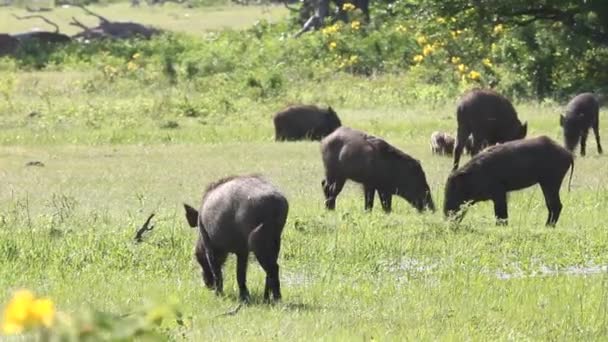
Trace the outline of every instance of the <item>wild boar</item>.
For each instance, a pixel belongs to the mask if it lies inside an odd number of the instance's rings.
[[[200,212],[184,203],[186,218],[190,227],[198,227],[199,235],[195,251],[196,258],[202,269],[202,277],[206,286],[215,290],[217,294],[223,293],[223,284],[222,267],[229,252],[237,255],[237,279],[241,300],[249,301],[249,292],[246,285],[246,274],[249,251],[253,251],[258,261],[266,273],[264,299],[269,300],[271,291],[275,301],[281,299],[279,275],[279,267],[277,261],[281,243],[281,236],[286,220],[289,208],[287,199],[277,188],[258,175],[226,177],[210,184],[204,193]]]
[[[527,123],[521,124],[516,112],[510,101],[501,95],[491,90],[485,90],[475,89],[464,95],[457,108],[457,120],[458,128],[454,156],[453,171],[458,168],[461,155],[469,135],[473,135],[473,144],[472,155],[477,154],[481,149],[483,144],[492,145],[509,141],[526,138],[527,130]]]
[[[329,107],[326,109],[311,105],[300,105],[296,106],[291,106],[275,114],[274,118],[275,134],[275,141],[287,140],[289,141],[311,139],[309,140],[320,140],[331,133],[337,128],[341,126],[341,122],[333,108]]]
[[[321,149],[325,172],[325,178],[322,182],[322,187],[326,199],[325,204],[327,209],[331,210],[335,209],[335,202],[347,179],[363,184],[366,210],[372,210],[375,192],[378,192],[384,212],[390,212],[392,204],[392,195],[398,195],[407,201],[419,211],[426,209],[435,210],[430,190],[425,174],[418,160],[397,149],[382,139],[372,136],[360,131],[342,126],[321,141]]]
[[[447,133],[443,132],[436,131],[431,134],[431,138],[430,145],[432,154],[436,154],[445,155],[451,156],[453,153],[455,141],[454,137]],[[472,153],[473,141],[472,137],[470,135],[466,142],[465,149],[466,153],[470,155]]]
[[[579,142],[581,143],[580,152],[581,156],[585,156],[586,152],[586,144],[589,128],[593,128],[594,135],[596,139],[597,149],[599,154],[603,153],[602,147],[600,142],[599,129],[599,103],[594,94],[590,93],[582,93],[573,98],[568,104],[566,108],[566,112],[564,116],[560,115],[560,125],[563,129],[564,141],[565,147],[569,150],[573,152]]]
[[[507,192],[523,189],[536,184],[540,185],[544,195],[547,208],[549,212],[546,225],[553,226],[557,223],[562,209],[559,192],[563,179],[569,168],[571,168],[570,183],[574,166],[573,157],[570,152],[545,136],[513,141],[489,147],[475,156],[461,168],[452,172],[447,181],[445,189],[444,206],[444,216],[449,217],[458,213],[463,205],[467,203],[473,204],[480,201],[493,200],[497,224],[507,224],[508,215],[507,210]],[[458,220],[462,219],[464,212],[459,212]]]

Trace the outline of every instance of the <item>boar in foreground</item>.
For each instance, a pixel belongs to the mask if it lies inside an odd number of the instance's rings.
[[[430,145],[432,154],[446,155],[451,156],[453,153],[455,141],[454,137],[444,132],[435,131],[431,134],[431,138]],[[470,135],[466,143],[465,148],[464,148],[467,154],[472,154],[473,140]]]
[[[498,224],[507,224],[508,215],[507,210],[507,192],[523,189],[536,184],[540,185],[544,196],[546,205],[549,212],[546,225],[553,226],[557,223],[562,209],[559,192],[563,179],[569,168],[571,168],[570,183],[574,166],[572,154],[546,136],[541,136],[535,138],[513,141],[489,147],[475,156],[463,167],[453,172],[448,178],[445,190],[444,207],[444,213],[447,218],[456,214],[459,221],[465,212],[459,212],[464,204],[490,200],[494,201],[494,209]]]
[[[223,293],[223,284],[222,267],[229,252],[237,255],[237,279],[241,300],[249,301],[249,292],[246,285],[246,274],[249,251],[253,251],[259,263],[266,273],[264,299],[268,301],[271,291],[275,301],[281,299],[279,276],[279,267],[277,262],[281,241],[281,235],[288,213],[288,203],[282,192],[258,175],[251,176],[234,176],[222,179],[209,185],[204,194],[201,207],[199,211],[185,204],[186,217],[190,227],[198,227],[199,235],[195,251],[196,258],[202,269],[202,277],[206,286],[215,290],[217,294]]]
[[[324,109],[310,105],[300,105],[298,106],[291,106],[280,112],[274,115],[275,137],[276,141],[288,140],[289,141],[310,139],[311,140],[320,140],[341,126],[341,122],[336,113],[331,107]]]
[[[431,192],[423,170],[419,162],[381,139],[347,127],[340,127],[321,141],[321,149],[325,172],[325,178],[322,182],[323,191],[326,199],[325,203],[327,209],[334,210],[336,198],[341,191],[347,179],[363,184],[366,211],[371,210],[373,206],[374,196],[377,190],[384,212],[391,212],[392,195],[398,195],[407,201],[419,211],[426,209],[435,210],[434,204],[431,197]]]
[[[527,130],[527,123],[522,124],[518,118],[515,109],[509,100],[495,92],[490,90],[482,90],[476,89],[464,95],[459,104],[457,110],[457,120],[458,128],[454,153],[453,171],[457,169],[459,165],[460,158],[469,135],[473,135],[473,142],[474,144],[471,155],[476,155],[481,149],[483,144],[492,145],[509,141],[526,138]]]
[[[581,143],[580,152],[581,156],[585,156],[586,152],[586,142],[589,129],[592,128],[596,139],[597,149],[600,154],[603,152],[600,141],[599,130],[599,103],[593,93],[582,93],[573,98],[567,105],[565,116],[560,115],[560,125],[563,129],[565,147],[570,151],[574,151],[579,142]]]

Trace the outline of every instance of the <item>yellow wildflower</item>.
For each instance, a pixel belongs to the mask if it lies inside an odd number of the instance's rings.
[[[323,34],[327,35],[335,33],[339,31],[340,27],[339,23],[335,23],[337,24],[331,25],[321,30]]]
[[[494,34],[498,34],[504,31],[504,28],[502,24],[497,24],[499,25],[494,26],[493,30]]]
[[[496,44],[494,43],[492,43],[491,46],[491,51],[493,51],[493,52],[497,50],[498,48]]]
[[[353,56],[350,56],[349,62],[352,66],[352,64],[356,64],[358,62],[359,58],[359,56],[355,55],[351,55]]]
[[[468,77],[472,80],[479,80],[481,75],[479,72],[473,70],[469,73]]]
[[[351,11],[355,9],[356,7],[351,3],[347,3],[343,4],[342,8],[343,10],[349,12],[347,11]]]
[[[491,59],[486,58],[482,60],[483,65],[485,65],[487,67],[491,68],[493,65],[490,60]]]
[[[426,43],[427,41],[427,40],[425,36],[420,36],[415,40],[419,43],[418,44],[422,45]]]
[[[132,56],[132,60],[133,58],[134,60],[139,58],[140,57],[140,53],[136,53]]]
[[[42,326],[50,327],[52,325],[55,313],[52,301],[45,299],[36,299],[33,293],[27,290],[21,290],[16,292],[11,300],[5,309],[3,317],[2,329],[5,334],[18,334],[33,327]]]
[[[397,26],[395,30],[398,32],[403,33],[407,32],[407,27],[403,26],[405,25],[400,25],[398,26]]]
[[[436,19],[437,22],[441,24],[445,23],[446,21],[446,19],[442,17],[440,17]]]
[[[426,56],[430,55],[433,51],[434,49],[430,44],[429,46],[428,44],[424,46],[423,51],[423,55]]]
[[[451,57],[451,63],[455,65],[459,64],[461,60],[461,58],[456,56],[452,56],[454,57]]]
[[[334,50],[337,46],[337,43],[335,42],[330,42],[328,45],[328,46],[330,50]]]
[[[465,71],[469,68],[467,66],[463,64],[459,64],[457,67],[458,71],[462,73],[467,72]]]
[[[133,62],[134,61],[129,61],[127,64],[127,68],[129,71],[133,71],[137,69],[138,67],[137,63]]]
[[[358,30],[360,29],[361,23],[358,21],[353,21],[351,24],[351,28],[354,30]]]
[[[422,55],[417,55],[413,57],[413,61],[417,63],[419,63],[423,61],[424,60],[424,56]]]

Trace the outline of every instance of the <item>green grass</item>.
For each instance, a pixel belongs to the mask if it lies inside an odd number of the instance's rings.
[[[382,137],[422,161],[438,210],[442,207],[444,183],[451,167],[451,159],[431,155],[427,140],[434,130],[455,131],[455,86],[422,84],[413,74],[357,76],[331,72],[304,77],[286,68],[282,88],[267,97],[244,85],[248,77],[220,71],[174,84],[151,71],[109,78],[101,72],[105,65],[92,63],[58,72],[53,65],[42,71],[26,72],[12,66],[0,75],[0,303],[5,303],[14,289],[26,287],[53,299],[60,310],[75,314],[89,306],[119,314],[129,313],[150,301],[177,300],[186,317],[183,328],[166,321],[164,328],[170,340],[354,340],[605,340],[607,336],[608,292],[608,232],[604,215],[608,208],[608,168],[605,156],[598,156],[590,136],[587,158],[576,158],[572,192],[562,188],[563,213],[556,229],[544,228],[547,212],[538,186],[509,195],[510,226],[495,227],[491,203],[481,203],[470,209],[461,226],[449,226],[440,213],[419,215],[405,201],[395,198],[393,214],[382,214],[378,201],[372,214],[363,212],[363,196],[358,185],[349,182],[338,200],[336,212],[325,212],[320,184],[323,173],[317,142],[273,143],[272,114],[291,102],[332,104],[345,124]],[[193,253],[196,232],[187,227],[181,204],[199,205],[202,189],[211,181],[228,174],[260,172],[283,190],[291,203],[280,256],[283,302],[273,306],[261,304],[264,275],[252,256],[247,278],[254,302],[233,316],[217,317],[237,305],[234,257],[225,264],[225,297],[218,297],[203,287]],[[164,27],[197,32],[225,25],[244,26],[260,17],[258,8],[180,10],[175,13],[194,13],[189,19],[169,20],[174,7],[132,10],[123,5],[112,5],[108,9],[92,8],[114,19],[152,20]],[[558,117],[564,105],[548,101],[540,102],[516,102],[520,118],[529,122],[529,136],[544,134],[561,141]],[[156,227],[139,246],[132,241],[135,231],[153,211]],[[0,26],[20,31],[26,28],[15,22],[0,21]],[[59,9],[51,14],[68,18],[75,10]],[[601,113],[601,132],[608,132],[605,111]],[[45,167],[25,166],[28,161],[42,161]],[[1,18],[10,10],[0,9]]]
[[[608,209],[605,157],[598,157],[592,144],[588,158],[577,158],[572,192],[562,189],[563,215],[555,230],[543,227],[546,211],[540,190],[536,187],[510,195],[510,226],[495,227],[489,202],[472,207],[461,226],[451,228],[438,213],[419,215],[402,200],[396,200],[393,214],[383,215],[377,202],[373,214],[364,214],[361,190],[351,182],[340,196],[336,213],[324,212],[320,181],[323,175],[317,142],[285,143],[234,138],[226,142],[155,143],[88,146],[11,144],[0,148],[2,183],[0,198],[0,298],[6,299],[13,288],[28,287],[54,298],[61,309],[69,312],[90,305],[113,312],[128,312],[150,299],[176,297],[187,317],[187,326],[168,330],[172,339],[264,340],[359,339],[404,340],[520,339],[589,340],[606,338],[607,278],[605,272],[587,275],[567,273],[570,268],[608,264],[606,253],[608,237],[602,214]],[[284,301],[274,307],[260,304],[263,280],[262,271],[252,257],[248,280],[255,302],[232,317],[215,317],[236,305],[234,259],[229,259],[226,268],[226,296],[220,299],[203,287],[192,253],[196,233],[187,227],[180,203],[198,204],[204,184],[227,174],[261,172],[285,191],[291,205],[280,258]],[[442,189],[452,160],[431,155],[426,140],[435,126],[453,129],[454,122],[441,110],[430,111],[419,117],[416,110],[371,111],[338,108],[344,122],[383,136],[422,161],[437,203],[442,204]],[[530,120],[531,134],[557,135],[556,109],[522,103],[519,116]],[[141,246],[132,243],[133,234],[150,212],[156,212],[156,228]],[[271,137],[269,124],[260,124],[259,137]],[[30,160],[41,160],[46,167],[24,167]]]
[[[225,28],[244,28],[250,26],[259,20],[275,21],[283,17],[287,12],[286,7],[273,5],[267,6],[241,6],[233,5],[188,9],[171,3],[161,6],[151,6],[143,5],[138,8],[133,8],[127,3],[120,3],[104,6],[95,5],[87,8],[113,21],[131,21],[153,26],[169,31],[199,34],[207,30],[217,30]],[[54,31],[53,27],[38,19],[18,20],[11,15],[23,16],[31,14],[22,9],[11,7],[1,7],[0,12],[0,32],[13,33],[26,32],[35,27],[45,30]],[[60,32],[71,35],[81,31],[78,27],[69,25],[72,17],[76,17],[79,21],[88,26],[92,27],[98,25],[98,19],[87,14],[77,7],[57,7],[51,12],[41,13],[60,27]]]

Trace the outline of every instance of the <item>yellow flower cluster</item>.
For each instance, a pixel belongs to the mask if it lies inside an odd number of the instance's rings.
[[[501,24],[497,24],[499,25],[494,26],[493,30],[494,34],[499,34],[503,32],[504,30],[504,26]]]
[[[404,33],[407,32],[407,27],[404,26],[404,25],[400,25],[396,27],[395,31],[400,33]]]
[[[451,63],[455,65],[459,64],[461,60],[461,58],[456,56],[452,56],[454,57],[451,57]]]
[[[351,66],[355,64],[359,61],[359,56],[355,55],[353,55],[348,58],[346,58],[340,62],[339,66],[338,66],[340,69]]]
[[[431,45],[428,44],[424,46],[423,51],[423,55],[426,56],[430,55],[434,50],[434,47]]]
[[[134,55],[133,53],[132,59],[135,60],[139,58],[141,56],[140,53],[135,53]]]
[[[478,72],[473,70],[473,71],[470,72],[468,76],[471,80],[479,80],[481,76],[482,75]]]
[[[331,25],[322,29],[321,32],[326,35],[329,35],[335,33],[339,31],[341,27],[339,23],[338,23]]]
[[[419,45],[423,45],[427,43],[427,38],[424,36],[420,36],[416,38],[416,40]]]
[[[354,30],[359,30],[361,25],[360,21],[353,21],[351,24],[351,28]]]
[[[493,66],[493,65],[490,60],[491,59],[486,58],[482,60],[482,64],[489,68],[492,68]]]
[[[458,65],[457,68],[460,73],[465,73],[468,69],[469,68],[465,65],[461,63],[461,64]]]
[[[337,43],[335,42],[331,42],[328,44],[329,50],[333,50],[337,47]]]
[[[107,74],[114,74],[118,72],[117,68],[114,68],[116,67],[109,65],[105,65],[103,71]]]
[[[129,61],[127,64],[127,68],[129,71],[133,71],[138,69],[138,64],[133,61]]]
[[[452,38],[455,39],[459,36],[465,31],[461,30],[453,30],[451,31],[450,31]]]
[[[424,60],[424,56],[419,54],[419,55],[414,56],[413,59],[414,62],[419,63],[423,61]]]
[[[33,328],[40,327],[50,327],[53,323],[55,315],[55,310],[52,300],[41,298],[36,298],[32,292],[27,290],[21,290],[16,292],[11,300],[6,307],[4,311],[2,326],[2,331],[6,334],[18,334]]]
[[[344,5],[343,3],[342,9],[347,12],[352,11],[357,7],[351,3],[345,3]]]
[[[439,24],[443,24],[446,23],[446,19],[442,17],[438,17],[436,20]]]

